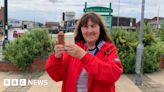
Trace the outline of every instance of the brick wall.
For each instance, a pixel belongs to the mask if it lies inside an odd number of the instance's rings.
[[[3,12],[4,8],[2,7],[0,7],[0,21],[4,19],[3,16],[4,13]]]
[[[2,7],[0,7],[0,21],[1,23],[4,19],[4,8]],[[3,27],[0,27],[0,34],[3,30]]]
[[[35,58],[33,63],[28,67],[28,71],[31,72],[40,71],[44,71],[45,70],[45,66],[47,58]],[[8,61],[0,61],[0,71],[2,72],[15,71],[20,71],[19,68]]]

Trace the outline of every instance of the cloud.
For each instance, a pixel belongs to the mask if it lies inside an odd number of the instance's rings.
[[[27,18],[33,19],[35,16],[37,20],[44,22],[47,20],[60,21],[62,20],[62,12],[68,11],[72,11],[76,13],[76,18],[81,18],[79,17],[83,14],[83,10],[85,2],[87,2],[87,5],[88,7],[93,6],[102,6],[109,7],[109,4],[111,1],[113,10],[114,10],[112,14],[115,16],[117,16],[119,11],[119,14],[121,16],[134,17],[138,19],[136,20],[140,20],[141,10],[141,6],[142,0],[120,0],[120,4],[119,3],[119,0],[8,0],[9,17],[12,18]],[[157,1],[151,0],[146,0],[145,5],[145,17],[147,18],[151,18],[158,15],[164,17],[164,7],[163,5],[164,1],[162,0],[155,0]],[[0,0],[0,5],[4,6],[3,5],[3,1],[5,0]],[[119,5],[120,5],[120,11],[119,9]],[[158,12],[159,10],[159,14]]]
[[[64,1],[62,0],[47,0],[53,3],[62,2]]]

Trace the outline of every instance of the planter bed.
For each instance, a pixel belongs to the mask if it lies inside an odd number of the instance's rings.
[[[45,67],[44,67],[46,63],[46,60],[48,59],[44,58],[45,59],[41,58],[35,58],[33,63],[28,67],[27,71],[31,72],[40,71],[44,71],[45,69]],[[15,71],[20,71],[20,69],[9,61],[0,61],[0,71],[2,72]]]

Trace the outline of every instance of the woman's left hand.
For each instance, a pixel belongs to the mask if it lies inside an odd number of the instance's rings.
[[[67,46],[65,46],[65,49],[68,54],[72,56],[76,57],[80,59],[86,54],[86,51],[84,50],[80,47],[75,44]]]

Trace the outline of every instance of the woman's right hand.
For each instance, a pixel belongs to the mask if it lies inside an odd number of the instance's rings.
[[[61,58],[62,57],[62,53],[65,52],[64,46],[60,44],[56,44],[54,48],[55,54],[56,59],[57,58]]]
[[[54,49],[55,53],[55,57],[57,58],[61,58],[62,57],[62,53],[65,51],[64,46],[64,33],[62,31],[58,33],[58,37],[55,43]]]

